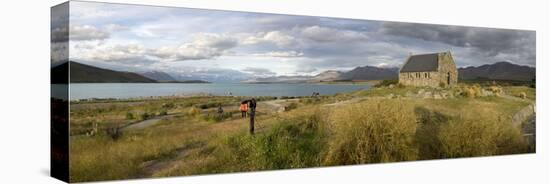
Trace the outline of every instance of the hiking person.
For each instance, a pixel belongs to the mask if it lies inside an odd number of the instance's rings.
[[[246,118],[248,109],[248,105],[247,101],[243,101],[242,103],[241,101],[240,108],[242,118]]]
[[[248,104],[249,108],[250,125],[250,134],[254,135],[254,125],[255,113],[256,105],[256,101],[253,97],[252,99],[248,101],[249,105]]]

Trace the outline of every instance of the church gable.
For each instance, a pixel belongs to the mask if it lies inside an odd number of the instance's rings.
[[[404,85],[415,86],[430,86],[432,87],[449,86],[455,85],[457,82],[457,77],[458,73],[450,52],[444,52],[442,53],[436,53],[416,55],[412,55],[408,57],[404,64],[401,68],[399,72],[399,83]]]

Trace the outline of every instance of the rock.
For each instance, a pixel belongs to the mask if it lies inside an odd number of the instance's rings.
[[[432,92],[428,92],[430,91],[426,92],[422,95],[424,99],[431,98],[432,98]]]
[[[392,89],[396,86],[394,84],[390,84],[388,87],[391,89]]]
[[[481,91],[481,96],[494,96],[494,93],[490,91],[483,89]]]

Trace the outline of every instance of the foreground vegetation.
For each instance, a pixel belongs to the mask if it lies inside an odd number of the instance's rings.
[[[247,133],[247,119],[242,119],[236,110],[240,97],[202,97],[148,100],[132,102],[110,102],[73,104],[71,111],[71,129],[75,123],[83,131],[90,129],[85,123],[95,118],[104,127],[129,123],[132,118],[127,118],[127,113],[138,114],[145,112],[159,116],[159,112],[175,115],[146,128],[126,131],[117,140],[102,131],[92,136],[82,136],[75,133],[70,142],[70,159],[71,182],[84,181],[136,178],[250,171],[389,162],[511,154],[535,152],[524,138],[520,128],[511,123],[514,114],[534,101],[534,89],[522,86],[497,86],[503,95],[481,96],[475,90],[490,90],[491,86],[464,84],[454,89],[447,89],[448,93],[457,93],[456,98],[433,99],[405,98],[406,94],[429,90],[444,90],[379,85],[377,89],[330,96],[279,100],[287,109],[283,113],[267,107],[267,103],[260,102],[258,106],[257,133],[253,136]],[[227,112],[236,112],[217,119],[211,118],[217,106],[223,106]],[[403,96],[386,98],[389,93]],[[503,98],[504,94],[516,98]]]

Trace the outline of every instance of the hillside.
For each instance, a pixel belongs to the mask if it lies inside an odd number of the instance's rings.
[[[69,66],[70,68],[70,82],[73,83],[153,83],[158,82],[154,80],[140,75],[135,73],[129,72],[124,72],[105,69],[92,66],[76,62],[71,61]],[[62,68],[69,64],[68,62],[52,69],[54,72],[58,67]]]
[[[398,75],[398,68],[384,68],[369,66],[366,66],[362,67],[358,67],[350,71],[346,72],[341,75],[341,78],[345,80],[380,80],[393,79],[397,79]]]
[[[158,81],[178,81],[170,75],[164,72],[156,71],[149,71],[147,72],[140,72],[139,74],[148,78]]]
[[[536,74],[536,69],[532,67],[519,65],[507,62],[498,62],[493,64],[488,64],[475,67],[471,67],[461,68],[458,69],[459,75],[460,80],[484,79],[495,80],[504,80],[527,81],[531,81],[535,78]]]
[[[343,73],[344,72],[332,70],[327,70],[329,71],[325,71],[315,76],[311,79],[308,81],[312,82],[316,82],[331,81],[340,80]]]
[[[357,67],[349,71],[345,72],[341,71],[329,70],[325,71],[314,76],[279,76],[260,78],[256,78],[247,80],[242,82],[249,83],[293,83],[316,82],[326,82],[344,80],[377,80],[396,79],[398,76],[398,68],[382,68],[371,66],[366,66],[362,67]]]

